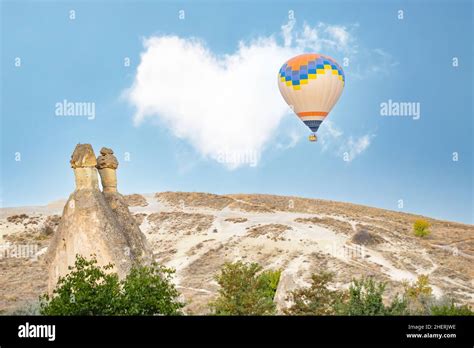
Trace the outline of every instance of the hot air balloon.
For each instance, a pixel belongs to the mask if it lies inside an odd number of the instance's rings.
[[[281,68],[278,75],[278,83],[280,92],[287,103],[292,108],[295,113],[310,129],[314,133],[309,136],[309,141],[317,141],[316,133],[319,127],[338,100],[342,92],[345,82],[345,78],[344,73],[340,65],[332,58],[328,56],[313,53],[309,53],[296,56],[288,60]]]

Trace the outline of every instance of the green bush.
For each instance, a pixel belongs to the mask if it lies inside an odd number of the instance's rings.
[[[403,315],[408,313],[407,306],[407,301],[397,295],[387,307],[384,303],[383,300],[386,284],[382,282],[378,282],[371,278],[365,278],[358,280],[354,279],[348,291],[348,298],[336,308],[336,313],[342,315],[362,315],[366,316],[381,315]]]
[[[263,283],[264,292],[266,297],[271,298],[273,302],[276,293],[280,278],[281,274],[281,270],[265,270],[267,271],[262,272],[259,277]]]
[[[356,280],[354,279],[349,289],[349,297],[347,302],[342,304],[338,311],[338,314],[349,315],[382,315],[386,314],[386,309],[383,303],[382,296],[385,290],[385,284],[374,281],[371,277],[366,279]]]
[[[390,304],[386,306],[383,301],[383,295],[385,291],[385,283],[375,281],[371,278],[364,278],[360,280],[352,280],[349,290],[331,290],[329,286],[333,278],[333,274],[324,272],[320,274],[313,274],[311,286],[306,288],[294,290],[287,299],[292,302],[292,306],[285,310],[285,314],[296,315],[366,315],[405,315],[408,313],[407,306],[407,301],[402,297],[396,296]]]
[[[210,303],[211,312],[217,315],[270,315],[275,313],[276,307],[273,301],[280,276],[280,271],[268,271],[261,273],[262,267],[255,263],[244,263],[239,261],[235,263],[225,263],[219,274],[215,278],[220,287],[217,299]]]
[[[419,219],[415,220],[413,228],[414,232],[415,235],[419,237],[424,237],[430,234],[432,232],[428,229],[430,228],[430,223],[427,221],[423,219]]]
[[[397,294],[388,307],[386,307],[386,315],[400,315],[398,316],[406,315],[410,315],[409,307],[409,303],[405,297],[401,296],[401,297]]]
[[[134,267],[126,278],[122,283],[122,294],[120,298],[121,314],[126,315],[179,315],[184,304],[177,300],[180,295],[172,283],[172,277],[175,271],[154,263],[151,267],[145,266]]]
[[[44,315],[172,315],[178,315],[184,304],[178,301],[179,294],[171,282],[173,271],[154,264],[150,266],[139,266],[132,268],[131,272],[124,280],[120,281],[116,273],[111,272],[112,264],[102,267],[98,266],[95,258],[89,260],[77,255],[74,267],[69,267],[70,273],[63,277],[59,278],[57,285],[51,296],[47,294],[40,297],[40,312]]]
[[[445,316],[470,316],[474,315],[474,312],[466,305],[456,305],[453,300],[448,304],[438,305],[434,305],[430,307],[430,315]]]
[[[312,274],[311,283],[310,287],[295,290],[290,293],[287,299],[293,304],[288,308],[284,310],[285,314],[294,315],[330,315],[335,314],[335,308],[337,303],[343,300],[344,293],[342,291],[334,290],[330,290],[328,287],[333,278],[333,274],[328,272],[324,272],[320,274]]]
[[[413,284],[405,283],[405,291],[402,296],[396,295],[388,305],[384,304],[383,297],[385,290],[385,283],[376,281],[371,278],[365,278],[352,281],[349,290],[331,290],[329,286],[333,278],[333,274],[324,272],[320,274],[313,274],[311,286],[291,291],[287,299],[293,304],[285,310],[285,314],[294,315],[362,315],[366,316],[375,315],[444,315],[448,316],[461,315],[474,315],[469,306],[456,304],[451,297],[437,298],[433,296],[428,275],[420,275]]]

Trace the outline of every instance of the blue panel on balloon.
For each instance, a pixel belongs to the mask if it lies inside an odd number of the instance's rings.
[[[305,124],[306,125],[310,128],[312,132],[316,132],[321,124],[322,122],[323,121],[315,120],[309,120],[307,121],[303,121]]]

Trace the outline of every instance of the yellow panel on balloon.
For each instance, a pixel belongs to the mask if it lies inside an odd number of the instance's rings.
[[[308,75],[309,79],[316,79],[317,75],[315,74],[310,74]]]
[[[299,85],[294,85],[293,88],[295,90],[300,90],[301,88],[301,86]]]
[[[317,74],[324,74],[325,72],[325,70],[323,69],[318,69],[316,70]]]
[[[324,69],[332,69],[331,66],[331,65],[326,64],[325,66],[324,64]]]
[[[308,82],[308,80],[306,79],[300,80],[300,83],[303,84],[307,84]]]

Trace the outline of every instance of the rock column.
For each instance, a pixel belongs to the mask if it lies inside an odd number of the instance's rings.
[[[113,150],[105,147],[100,150],[100,155],[97,159],[97,164],[96,166],[99,171],[100,176],[104,193],[113,192],[117,192],[117,180],[116,171],[118,167],[118,162],[116,158],[113,154]]]
[[[75,149],[71,157],[70,164],[74,171],[76,187],[76,190],[89,189],[98,189],[98,179],[96,167],[97,163],[94,152],[90,144],[78,144]]]

